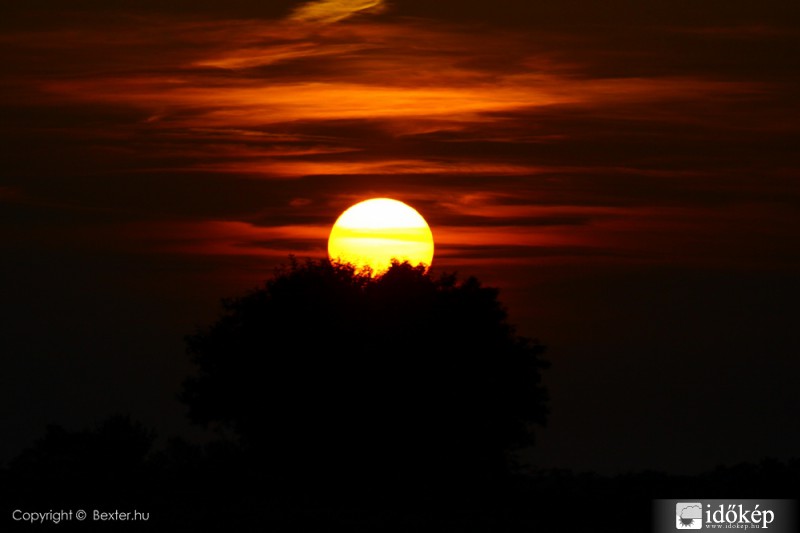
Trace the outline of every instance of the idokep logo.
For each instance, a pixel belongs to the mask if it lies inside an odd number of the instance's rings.
[[[703,525],[702,515],[703,511],[702,503],[698,502],[678,502],[675,507],[676,519],[676,529],[702,529]]]
[[[800,531],[798,517],[798,506],[796,500],[778,499],[704,499],[700,501],[689,501],[660,499],[653,501],[653,533],[674,533],[686,530],[699,530],[706,531],[712,529],[748,531],[758,530],[767,533],[796,533]]]

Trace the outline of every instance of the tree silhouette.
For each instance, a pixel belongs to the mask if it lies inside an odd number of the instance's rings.
[[[137,490],[144,486],[143,480],[150,474],[146,466],[155,438],[155,433],[127,415],[117,414],[103,419],[92,428],[79,430],[69,430],[57,425],[47,426],[45,435],[17,457],[10,464],[10,470],[16,479],[16,488],[19,493],[33,492],[45,496],[78,500],[90,497],[99,503],[109,498],[124,498],[128,492]],[[115,487],[109,492],[108,487]]]
[[[498,289],[483,287],[474,277],[460,282],[450,273],[435,279],[422,268],[395,262],[387,272],[374,278],[350,265],[321,261],[298,262],[292,258],[290,266],[281,268],[264,286],[237,298],[224,300],[222,317],[187,338],[188,349],[198,373],[185,381],[182,397],[194,422],[232,431],[274,477],[308,483],[342,478],[420,483],[434,480],[481,479],[505,473],[507,450],[531,443],[533,425],[546,422],[546,393],[540,382],[543,346],[535,341],[517,336],[497,298]]]

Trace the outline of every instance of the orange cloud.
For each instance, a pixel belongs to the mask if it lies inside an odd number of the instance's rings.
[[[133,224],[123,232],[131,239],[145,245],[144,251],[154,252],[226,256],[231,255],[242,255],[265,256],[284,258],[288,255],[297,253],[299,241],[308,243],[309,247],[325,249],[330,227],[315,225],[295,225],[260,227],[248,222],[215,220],[208,221],[163,221]]]
[[[377,13],[382,11],[385,7],[383,0],[315,0],[298,7],[292,14],[290,19],[305,22],[329,23],[339,21],[350,17],[359,13]]]

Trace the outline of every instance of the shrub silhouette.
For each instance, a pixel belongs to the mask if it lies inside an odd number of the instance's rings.
[[[321,261],[298,262],[292,258],[290,265],[279,270],[264,286],[238,298],[224,300],[222,317],[187,338],[187,346],[198,373],[184,382],[182,397],[194,422],[231,431],[273,479],[318,484],[346,476],[352,480],[424,483],[446,480],[481,480],[506,473],[506,451],[532,442],[532,426],[546,422],[546,393],[540,382],[543,345],[516,335],[498,299],[498,289],[484,287],[473,277],[459,283],[454,274],[433,278],[423,268],[395,262],[387,272],[374,278],[350,265]]]

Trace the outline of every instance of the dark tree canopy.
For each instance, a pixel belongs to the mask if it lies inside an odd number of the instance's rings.
[[[396,262],[385,274],[372,278],[351,266],[322,261],[300,263],[292,259],[291,265],[280,270],[264,286],[241,297],[223,301],[224,312],[217,322],[187,338],[188,350],[199,372],[185,382],[183,396],[194,422],[231,429],[245,446],[263,458],[266,467],[290,475],[354,476],[380,469],[382,476],[479,477],[503,472],[507,450],[531,443],[533,425],[546,422],[546,393],[540,382],[543,347],[535,341],[517,336],[498,300],[498,289],[483,287],[474,277],[459,282],[453,274],[434,278],[422,268]]]

